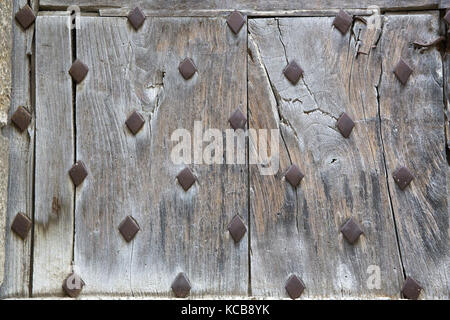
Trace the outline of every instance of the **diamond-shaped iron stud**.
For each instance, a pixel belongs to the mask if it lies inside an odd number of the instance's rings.
[[[300,170],[297,165],[293,164],[292,164],[288,170],[285,175],[285,179],[295,188],[296,187],[299,185],[304,176],[304,175]]]
[[[191,289],[191,285],[188,278],[187,277],[184,273],[179,273],[176,277],[171,286],[172,290],[176,297],[180,298],[184,298],[187,297]]]
[[[353,17],[346,12],[342,10],[340,10],[340,11],[333,21],[333,25],[343,34],[347,33],[352,23]]]
[[[413,176],[409,170],[405,167],[400,167],[394,171],[393,176],[394,181],[395,181],[401,190],[404,190],[410,183],[413,179]]]
[[[450,25],[450,9],[447,9],[446,13],[444,17],[444,19],[447,23],[448,24]]]
[[[72,272],[63,282],[63,283],[62,287],[65,293],[70,297],[74,298],[78,297],[82,290],[85,285],[85,283],[77,274],[73,273]]]
[[[186,167],[177,175],[177,179],[179,183],[186,192],[195,182],[196,180],[196,178],[193,174],[190,169]]]
[[[406,84],[410,76],[413,72],[412,68],[402,59],[400,59],[394,70],[394,73],[400,82],[404,85]]]
[[[19,106],[12,116],[11,119],[12,123],[22,132],[28,127],[31,122],[32,117],[30,113],[23,107]]]
[[[227,19],[227,23],[229,27],[233,32],[233,33],[238,34],[245,22],[245,20],[241,13],[237,11],[234,11],[229,15]]]
[[[241,111],[239,108],[237,108],[228,120],[233,129],[237,130],[238,129],[245,129],[247,120],[245,116]]]
[[[304,71],[302,69],[295,61],[292,61],[284,68],[283,73],[290,82],[295,85],[303,74]]]
[[[136,221],[135,221],[133,217],[129,216],[127,216],[121,223],[118,228],[120,232],[126,241],[129,242],[135,237],[140,228]]]
[[[247,230],[241,218],[237,215],[231,220],[231,221],[228,226],[228,230],[235,243],[238,243],[242,238],[245,234]]]
[[[363,232],[359,226],[353,218],[349,218],[344,224],[341,228],[341,230],[340,230],[345,238],[350,244],[354,244],[358,239]]]
[[[77,84],[81,83],[85,78],[87,75],[89,70],[88,66],[78,59],[76,60],[75,60],[71,67],[69,71],[69,73],[73,79]]]
[[[301,279],[300,279],[295,275],[291,275],[288,279],[285,285],[285,288],[287,292],[291,299],[296,299],[300,297],[303,292],[305,288],[305,286]]]
[[[187,80],[191,78],[195,73],[197,71],[197,67],[195,65],[192,59],[188,58],[185,58],[179,65],[179,71],[185,80]]]
[[[404,298],[413,300],[417,300],[421,292],[422,288],[415,280],[410,277],[407,277],[405,281],[401,292]]]
[[[129,13],[127,18],[128,18],[129,23],[132,25],[135,30],[137,30],[141,27],[145,20],[145,16],[141,9],[138,7],[137,7]]]
[[[16,21],[20,24],[23,29],[26,29],[30,27],[34,22],[36,18],[35,14],[31,8],[27,3],[23,8],[18,11],[15,16]]]
[[[32,225],[32,221],[24,214],[22,213],[18,213],[12,223],[11,228],[15,233],[23,239],[25,239]]]
[[[136,111],[134,111],[128,118],[125,122],[130,131],[131,131],[135,136],[140,129],[141,129],[145,122],[145,121],[141,114]]]
[[[336,125],[338,129],[344,138],[348,138],[350,135],[355,125],[354,121],[344,112],[341,115],[337,121]]]
[[[82,161],[77,161],[72,167],[69,171],[69,174],[75,186],[79,186],[84,180],[87,177],[88,173],[86,167]]]

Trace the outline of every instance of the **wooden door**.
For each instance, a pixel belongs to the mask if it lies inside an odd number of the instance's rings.
[[[72,28],[72,17],[65,11],[69,3],[62,0],[42,0],[32,6],[37,17],[32,29],[24,30],[13,24],[13,68],[10,118],[20,105],[31,112],[32,122],[23,133],[10,122],[4,129],[10,145],[8,196],[5,229],[5,274],[0,297],[64,297],[61,285],[70,272],[78,273],[85,283],[80,297],[174,297],[170,284],[181,271],[193,285],[189,297],[289,298],[284,285],[292,273],[304,281],[303,299],[344,298],[400,298],[405,277],[413,277],[423,287],[421,299],[448,299],[449,240],[448,235],[448,121],[445,114],[448,104],[449,60],[442,47],[416,45],[431,43],[447,31],[439,1],[374,1],[383,10],[375,28],[370,23],[366,5],[345,1],[333,8],[325,7],[326,1],[307,2],[302,9],[292,1],[242,1],[176,2],[134,1],[147,15],[144,24],[136,31],[127,20],[129,3],[85,0],[69,1],[81,9],[78,28]],[[211,138],[205,130],[218,129],[225,147],[230,129],[229,117],[239,108],[247,120],[244,131],[258,133],[265,129],[280,138],[266,141],[279,162],[275,174],[261,174],[261,165],[250,162],[262,139],[251,135],[240,148],[244,162],[226,162],[228,154],[222,154],[222,163],[204,164],[202,155]],[[190,133],[192,151],[189,163],[174,163],[172,156],[177,141],[172,137],[178,128]],[[33,226],[24,240],[10,230],[18,211],[27,214]],[[332,24],[341,7],[356,15],[348,32],[342,35]],[[346,241],[339,229],[351,217],[364,232],[353,245]],[[245,24],[236,35],[227,25],[227,17],[235,7],[245,13]],[[128,243],[118,229],[125,217],[132,216],[140,231]],[[415,179],[402,191],[392,177],[399,166],[408,167]],[[85,164],[88,176],[76,187],[67,173],[78,160]],[[401,58],[414,70],[406,84],[401,84],[392,71]],[[90,68],[85,79],[77,85],[68,72],[77,59]],[[342,136],[336,124],[343,111],[353,119],[355,125],[348,139]],[[247,229],[244,237],[235,243],[227,226],[238,215]],[[196,182],[185,192],[176,177],[186,166],[196,176]],[[294,60],[303,70],[303,76],[293,85],[282,72]],[[285,178],[286,171],[295,163],[305,175],[296,189]],[[198,70],[187,80],[179,73],[179,63],[190,57]],[[135,135],[126,126],[127,118],[136,110],[145,122]],[[13,9],[16,13],[28,1],[16,0]]]

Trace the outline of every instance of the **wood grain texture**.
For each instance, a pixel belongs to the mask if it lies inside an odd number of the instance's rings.
[[[366,8],[370,6],[375,5],[383,9],[402,9],[425,8],[437,8],[440,4],[441,0],[336,0],[331,2],[328,0],[303,0],[299,1],[285,0],[210,0],[204,1],[190,0],[184,1],[172,0],[87,0],[41,0],[39,5],[43,8],[66,8],[71,5],[77,5],[83,8],[89,9],[110,8],[121,8],[125,7],[131,9],[138,6],[145,10],[149,10],[153,11],[164,10],[189,11],[196,14],[200,13],[205,10],[231,11],[238,10],[249,12],[286,10],[303,9],[320,9],[361,8]]]
[[[443,57],[443,70],[444,74],[443,76],[444,82],[443,80],[444,86],[444,101],[445,107],[444,111],[445,115],[445,127],[447,146],[447,160],[450,167],[450,28],[445,22],[441,22],[441,29],[446,33],[447,37],[447,44],[446,51]],[[449,184],[450,182],[450,176],[448,176]]]
[[[249,96],[250,126],[257,128],[280,128],[282,136],[280,158],[280,170],[276,176],[262,176],[251,166],[251,201],[250,205],[251,227],[251,272],[252,294],[256,296],[287,297],[284,286],[289,274],[294,273],[303,279],[306,286],[303,298],[345,297],[362,298],[390,297],[398,298],[403,276],[390,206],[388,196],[379,127],[376,87],[381,70],[380,52],[371,51],[370,55],[360,55],[355,59],[357,41],[365,27],[356,22],[353,34],[342,35],[332,27],[333,18],[290,18],[286,19],[257,19],[249,21]],[[349,245],[338,230],[350,216],[360,223],[364,233],[356,244]],[[349,139],[344,139],[335,127],[337,118],[344,110],[357,123]],[[304,76],[295,87],[282,74],[283,67],[294,59],[305,70]],[[292,163],[297,164],[306,176],[296,191],[284,180],[284,173]],[[370,266],[379,266],[381,273],[381,286],[377,289],[368,289]]]
[[[72,91],[72,81],[68,71],[72,63],[71,29],[69,27],[69,17],[51,17],[43,16],[36,19],[36,156],[35,165],[36,169],[35,180],[35,232],[33,268],[33,296],[41,296],[45,295],[62,296],[62,281],[70,274],[71,270],[73,239],[74,187],[68,175],[68,171],[74,163],[74,145]]]
[[[249,9],[239,10],[244,15],[255,17],[290,16],[290,17],[305,16],[311,17],[312,16],[335,16],[339,13],[340,9],[302,9],[280,10],[272,9],[274,10],[260,10],[256,11]],[[144,14],[148,17],[217,17],[222,16],[226,17],[230,14],[230,10],[224,9],[187,10],[161,9],[155,10],[143,10]],[[105,16],[118,17],[118,16],[127,17],[130,11],[130,8],[99,8],[97,13],[101,16]],[[365,16],[372,14],[372,10],[364,9],[346,9],[347,12],[352,15]]]
[[[12,232],[10,228],[12,221],[18,212],[22,212],[32,219],[33,212],[32,193],[33,186],[34,119],[27,130],[21,134],[10,121],[8,126],[2,130],[9,139],[10,146],[9,163],[8,201],[6,222],[5,237],[5,263],[4,280],[0,289],[0,297],[27,297],[29,293],[31,244],[31,231],[25,241]],[[13,20],[13,27],[12,79],[11,106],[9,112],[9,119],[19,106],[24,106],[34,115],[31,98],[30,75],[31,66],[30,59],[27,55],[27,46],[34,33],[34,27],[25,31]],[[28,2],[25,0],[13,0],[13,15]]]
[[[388,15],[380,44],[383,55],[383,72],[381,76],[379,89],[383,137],[391,198],[397,224],[402,256],[406,275],[413,277],[424,287],[423,298],[435,298],[444,299],[449,297],[449,249],[448,194],[446,178],[448,167],[445,154],[445,133],[444,120],[442,64],[439,52],[435,49],[420,51],[410,44],[415,41],[423,43],[430,42],[438,37],[439,23],[439,12],[430,14],[410,15]],[[408,166],[415,178],[408,188],[403,191],[398,188],[392,177],[392,173],[399,166]],[[392,71],[401,56],[414,70],[406,86],[402,86],[396,79]]]
[[[440,4],[440,8],[442,8],[449,9],[450,7],[450,0],[441,0]]]
[[[247,165],[190,165],[198,180],[186,193],[177,182],[175,177],[185,166],[171,162],[170,154],[175,143],[169,139],[175,129],[185,128],[193,135],[194,121],[200,121],[204,128],[229,129],[228,118],[239,105],[246,113],[246,26],[236,36],[232,34],[223,18],[202,19],[188,18],[149,18],[138,32],[134,31],[125,18],[99,18],[81,17],[81,30],[77,30],[77,57],[86,63],[90,69],[88,76],[77,88],[76,113],[77,141],[77,159],[85,162],[90,176],[76,190],[76,225],[75,262],[77,270],[86,283],[83,294],[142,295],[172,296],[170,286],[178,272],[185,272],[192,284],[191,296],[220,295],[246,295],[248,286],[248,258],[247,235],[236,246],[226,228],[235,213],[248,220]],[[120,223],[128,215],[133,215],[141,229],[132,242],[126,243],[117,229]],[[136,109],[144,116],[146,124],[134,137],[125,126],[125,120]],[[178,65],[186,57],[192,58],[199,70],[190,80],[184,80],[178,70]]]

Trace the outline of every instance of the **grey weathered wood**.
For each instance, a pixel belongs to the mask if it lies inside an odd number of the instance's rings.
[[[450,164],[450,28],[444,21],[441,26],[441,30],[445,31],[447,35],[447,46],[446,51],[443,58],[443,67],[444,77],[443,75],[444,83],[444,92],[445,114],[446,125],[445,128],[446,132],[447,150],[447,160]],[[450,176],[447,177],[450,179]]]
[[[256,11],[251,9],[241,9],[240,12],[245,15],[250,15],[253,17],[276,16],[336,16],[340,9],[309,9],[275,10],[260,10]],[[165,17],[191,17],[195,16],[202,17],[207,17],[228,16],[230,13],[230,9],[194,10],[184,9],[186,10],[160,9],[155,10],[142,10],[146,16]],[[127,17],[130,11],[130,8],[110,9],[101,9],[100,7],[99,12],[100,16],[120,16]],[[372,14],[372,10],[362,9],[348,9],[347,12],[353,15],[363,16]]]
[[[244,10],[249,12],[268,11],[280,11],[300,9],[329,9],[352,8],[366,8],[370,6],[375,5],[383,9],[405,9],[428,8],[437,8],[442,0],[336,0],[331,2],[328,0],[303,0],[299,1],[285,0],[209,0],[205,1],[189,0],[185,1],[171,0],[87,0],[40,0],[40,6],[44,8],[65,8],[71,5],[77,5],[85,9],[114,8],[120,8],[124,7],[133,9],[134,7],[139,6],[143,9],[152,11],[165,10],[200,12],[204,10],[216,10],[223,11]]]
[[[262,176],[252,165],[250,182],[251,194],[250,212],[251,222],[251,272],[252,294],[256,296],[288,297],[283,286],[290,273],[295,273],[302,278],[306,286],[304,298],[335,297],[373,298],[380,297],[398,297],[403,276],[388,197],[377,113],[378,108],[376,90],[381,69],[380,54],[372,51],[369,56],[360,54],[356,60],[356,38],[349,33],[343,37],[332,25],[333,18],[290,18],[286,19],[258,19],[249,21],[249,93],[250,126],[258,128],[280,128],[282,136],[280,170],[276,176]],[[355,218],[361,225],[365,233],[355,245],[349,245],[338,230],[349,217]],[[292,60],[296,60],[305,71],[304,77],[295,86],[289,83],[282,73],[283,68]],[[357,123],[349,139],[344,139],[335,127],[336,120],[344,110]],[[292,162],[297,164],[306,176],[296,191],[284,180],[284,174]],[[371,265],[381,268],[381,287],[377,289],[367,288]],[[357,23],[354,32],[357,36],[363,24]]]
[[[5,235],[5,263],[4,280],[0,289],[0,297],[27,297],[29,293],[31,244],[31,231],[25,241],[13,233],[10,228],[12,221],[18,212],[22,212],[31,218],[33,214],[32,194],[33,186],[34,119],[28,129],[21,134],[10,121],[8,126],[3,129],[4,134],[8,137],[10,141],[8,195],[8,201],[6,222]],[[19,106],[23,106],[33,113],[30,82],[30,70],[31,66],[30,59],[27,55],[27,45],[34,32],[33,27],[24,32],[17,23],[13,21],[12,81],[11,104],[9,112],[9,119]],[[25,0],[14,0],[13,9],[14,14],[28,2]]]
[[[13,10],[13,2],[0,2],[0,32],[2,36],[0,39],[0,287],[4,277],[5,255],[5,235],[6,217],[7,206],[9,154],[9,138],[3,135],[3,127],[7,126],[8,118],[8,112],[10,108],[11,100],[11,68],[12,34],[12,22],[11,18]]]
[[[71,30],[69,26],[69,17],[55,17],[39,16],[36,21],[36,135],[35,166],[36,170],[35,179],[35,221],[33,267],[33,296],[40,296],[45,295],[58,296],[62,294],[62,281],[71,271],[73,240],[74,193],[74,187],[67,172],[74,163],[74,140],[72,98],[72,81],[68,71],[72,63]]]
[[[442,64],[439,52],[435,49],[420,51],[409,45],[415,41],[427,43],[437,38],[439,27],[439,13],[434,13],[415,15],[388,15],[379,48],[383,53],[383,70],[379,86],[382,130],[391,197],[397,226],[405,272],[424,286],[423,298],[435,298],[444,299],[449,297],[449,272],[448,193],[446,178],[448,167],[445,154],[445,134],[444,121]],[[392,71],[401,56],[415,69],[406,86],[402,86],[396,79]],[[399,190],[392,177],[392,172],[399,166],[407,166],[412,172],[415,180],[403,191]]]
[[[193,285],[191,296],[220,295],[246,295],[248,286],[248,260],[247,235],[236,246],[228,233],[226,226],[236,213],[246,221],[248,212],[247,165],[190,165],[199,181],[186,193],[177,183],[176,176],[184,166],[171,163],[170,154],[175,143],[169,140],[174,129],[185,128],[192,134],[194,121],[200,121],[205,128],[230,129],[227,119],[239,104],[246,113],[246,26],[236,36],[232,34],[223,18],[202,19],[188,18],[148,18],[140,31],[134,31],[125,18],[99,18],[81,17],[81,30],[77,30],[77,56],[91,68],[86,80],[77,87],[76,109],[77,147],[76,158],[85,162],[90,176],[76,189],[76,217],[75,266],[86,284],[83,294],[147,295],[172,296],[170,285],[179,271],[185,272]],[[132,215],[142,228],[132,243],[126,243],[116,228],[127,215]],[[137,135],[133,136],[125,126],[125,121],[133,110],[139,110],[147,122]],[[178,64],[186,57],[192,57],[199,70],[191,80],[185,81],[178,72]]]

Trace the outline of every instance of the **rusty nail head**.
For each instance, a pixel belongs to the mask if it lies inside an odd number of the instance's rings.
[[[195,73],[197,71],[197,67],[195,65],[192,59],[188,58],[185,58],[179,65],[179,71],[185,80],[187,80],[191,78]]]
[[[393,178],[401,190],[404,190],[410,183],[413,179],[413,175],[411,173],[407,168],[402,166],[395,170],[393,174]]]
[[[245,234],[247,230],[241,218],[237,215],[231,220],[231,221],[228,226],[228,230],[235,243],[238,243],[242,238]]]
[[[288,279],[285,285],[285,288],[288,294],[291,298],[292,299],[296,299],[300,297],[303,292],[305,288],[305,286],[302,280],[295,275],[291,275]]]
[[[183,298],[187,297],[191,289],[191,285],[189,281],[189,280],[185,274],[181,272],[176,277],[171,286],[172,290],[177,298]]]
[[[138,7],[137,7],[129,13],[127,19],[128,17],[128,20],[135,30],[137,30],[141,27],[145,20],[145,16],[141,9]]]
[[[296,187],[299,185],[304,176],[304,175],[300,170],[297,165],[293,164],[292,164],[288,170],[285,175],[285,179],[295,188]]]
[[[444,15],[444,19],[450,26],[450,9],[447,9],[446,12],[445,17]]]
[[[30,27],[34,22],[36,18],[35,14],[31,8],[27,3],[23,8],[18,11],[15,16],[16,21],[20,24],[23,29],[26,29]]]
[[[343,10],[340,10],[340,11],[333,21],[333,24],[343,35],[347,33],[352,23],[353,17]]]
[[[234,11],[229,15],[227,19],[227,23],[229,27],[233,32],[233,33],[238,34],[240,30],[245,23],[245,20],[241,13],[237,11]]]
[[[344,224],[341,228],[341,230],[340,230],[345,238],[350,244],[354,244],[358,239],[363,232],[359,226],[353,218],[349,218]]]
[[[141,129],[145,122],[145,121],[141,114],[136,111],[134,111],[128,118],[126,121],[126,124],[130,131],[131,131],[135,136],[140,129]]]
[[[290,82],[295,85],[303,74],[304,72],[302,68],[294,61],[292,61],[284,68],[283,73]]]
[[[196,178],[193,174],[190,169],[186,167],[177,175],[177,179],[179,183],[186,192],[195,182],[196,180]]]
[[[129,242],[132,240],[140,229],[140,227],[132,216],[127,216],[121,223],[118,228],[120,232],[126,241]]]
[[[338,120],[336,125],[338,129],[344,138],[348,138],[350,135],[355,125],[354,121],[344,112],[345,113],[342,113]]]
[[[81,184],[87,176],[88,174],[86,167],[82,161],[77,161],[72,167],[69,171],[69,174],[75,186],[77,186]]]
[[[19,106],[12,116],[11,120],[20,131],[23,132],[28,127],[31,122],[32,117],[30,113],[22,106]]]
[[[240,129],[244,130],[246,125],[247,120],[245,116],[241,111],[239,108],[237,108],[228,120],[233,129],[238,130],[236,129]]]
[[[394,73],[400,82],[404,85],[406,84],[410,76],[413,72],[412,68],[401,58],[400,59],[394,70]]]
[[[24,214],[22,213],[18,213],[12,223],[11,228],[15,233],[23,239],[25,239],[32,225],[32,221]]]
[[[78,59],[76,59],[72,65],[69,71],[69,73],[77,84],[81,83],[85,78],[87,75],[89,70],[88,66]]]
[[[74,298],[78,297],[82,290],[85,284],[83,280],[76,274],[75,273],[71,273],[63,282],[63,283],[62,287],[65,293],[72,298]]]
[[[402,290],[403,297],[409,299],[413,300],[417,300],[421,292],[422,288],[415,280],[410,277],[407,277],[404,283]]]

